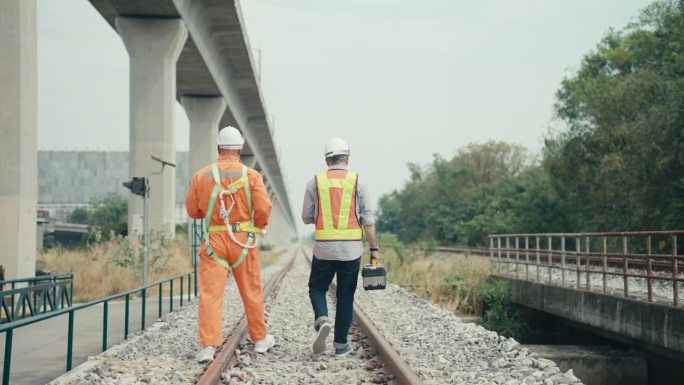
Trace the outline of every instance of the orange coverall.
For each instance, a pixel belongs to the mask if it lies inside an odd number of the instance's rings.
[[[202,244],[199,254],[199,291],[200,295],[198,308],[199,340],[201,346],[219,346],[222,342],[222,317],[225,285],[229,273],[227,269],[212,259],[206,252],[206,248]],[[250,336],[253,341],[262,340],[266,335],[266,328],[264,316],[264,299],[261,285],[260,268],[258,257],[258,247],[249,250],[242,263],[232,271],[243,302],[247,318]],[[204,219],[208,208],[214,181],[210,164],[194,174],[186,197],[186,210],[191,218]],[[254,226],[264,229],[268,224],[272,206],[261,175],[249,167],[247,171],[254,215]],[[233,242],[225,231],[210,232],[209,238],[210,244],[216,256],[225,260],[232,265],[242,253],[243,247]],[[218,165],[221,176],[221,183],[225,187],[240,178],[242,173],[242,163],[237,157],[227,156],[218,156]],[[243,187],[235,195],[236,204],[229,216],[229,223],[250,221],[245,191]],[[225,225],[219,214],[220,208],[219,198],[216,198],[210,225]],[[247,241],[247,232],[236,232],[235,236],[242,244]],[[226,196],[226,209],[230,204],[230,198]]]

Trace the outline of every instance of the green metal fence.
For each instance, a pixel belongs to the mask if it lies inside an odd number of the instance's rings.
[[[63,274],[59,275],[46,275],[27,278],[0,281],[0,309],[2,313],[1,323],[13,322],[19,318],[24,318],[61,309],[72,305],[73,291],[73,274]],[[3,290],[9,286],[9,290]]]
[[[158,301],[158,315],[161,319],[163,308],[163,289],[165,285],[169,285],[169,295],[168,302],[169,312],[173,312],[173,302],[174,282],[180,281],[180,306],[182,307],[185,294],[187,295],[187,300],[190,301],[192,294],[192,287],[195,286],[195,298],[197,294],[197,278],[196,263],[194,263],[193,271],[149,284],[139,288],[89,302],[36,315],[0,325],[0,333],[6,333],[2,381],[2,385],[8,385],[10,381],[10,374],[12,357],[13,335],[16,329],[66,314],[68,315],[66,367],[67,373],[72,367],[72,359],[74,335],[74,314],[80,310],[101,304],[103,305],[102,337],[102,351],[107,350],[108,332],[108,317],[109,303],[115,301],[123,299],[125,303],[124,318],[124,338],[129,337],[130,299],[139,294],[141,299],[141,330],[145,329],[145,319],[148,289],[157,287],[159,292]],[[51,283],[44,286],[52,287],[57,283]],[[197,258],[193,255],[193,261]]]

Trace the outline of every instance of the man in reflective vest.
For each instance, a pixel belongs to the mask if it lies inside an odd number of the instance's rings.
[[[198,314],[200,350],[196,358],[198,362],[208,362],[213,360],[216,349],[222,342],[221,330],[224,295],[227,278],[232,272],[241,296],[247,318],[250,337],[254,344],[254,351],[264,353],[276,344],[273,336],[267,334],[264,315],[264,300],[262,291],[256,234],[265,234],[265,228],[268,224],[272,206],[261,175],[256,171],[243,165],[239,158],[244,142],[242,136],[236,128],[228,126],[219,131],[217,139],[219,156],[216,163],[207,166],[194,173],[186,198],[186,210],[191,218],[204,219],[204,240],[199,253],[199,301]]]
[[[332,138],[327,142],[324,152],[328,170],[318,175],[308,183],[304,198],[302,217],[305,224],[315,224],[316,228],[312,267],[309,279],[309,294],[314,314],[314,329],[316,333],[313,345],[313,352],[319,354],[325,351],[326,339],[332,327],[328,315],[326,294],[333,277],[337,275],[336,308],[334,331],[334,341],[335,355],[339,357],[349,354],[352,350],[347,338],[352,320],[354,295],[356,290],[361,258],[363,252],[362,235],[365,230],[370,247],[371,260],[378,259],[378,248],[375,235],[374,218],[367,191],[357,174],[347,169],[349,158],[349,148],[342,138]]]

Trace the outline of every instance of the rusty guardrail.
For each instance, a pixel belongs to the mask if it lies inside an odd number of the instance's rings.
[[[645,231],[623,232],[584,233],[514,234],[495,234],[489,236],[489,255],[494,273],[544,283],[559,284],[553,273],[560,273],[560,286],[567,286],[570,280],[567,275],[575,276],[574,282],[578,290],[597,291],[597,285],[592,284],[592,277],[600,276],[602,282],[601,289],[603,293],[608,293],[608,282],[610,277],[622,277],[622,289],[624,297],[638,296],[638,292],[630,290],[630,281],[642,279],[646,284],[646,301],[654,302],[654,281],[672,285],[671,305],[680,306],[679,291],[684,278],[680,273],[680,268],[684,255],[679,255],[678,250],[682,249],[684,230],[677,231]]]

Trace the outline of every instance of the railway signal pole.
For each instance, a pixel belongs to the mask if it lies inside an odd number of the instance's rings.
[[[161,163],[161,170],[157,172],[151,173],[144,177],[133,177],[131,181],[123,183],[123,186],[129,189],[134,195],[140,195],[143,199],[143,242],[142,265],[142,286],[147,285],[147,264],[149,249],[149,214],[148,216],[149,196],[150,189],[149,186],[149,177],[162,174],[166,165],[176,168],[175,164],[163,160],[155,156],[151,156],[151,159],[160,163]]]

